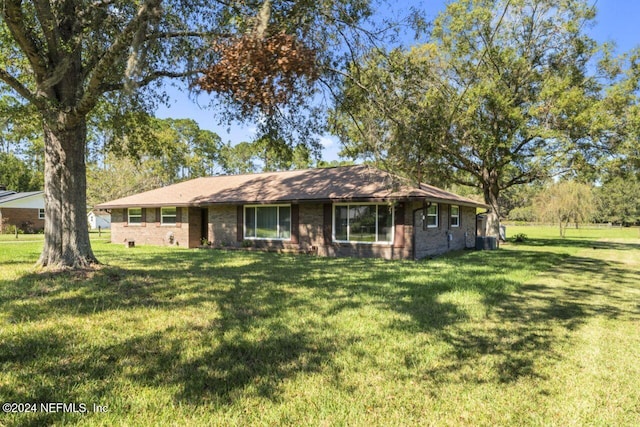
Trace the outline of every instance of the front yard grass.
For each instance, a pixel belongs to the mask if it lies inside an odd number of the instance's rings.
[[[32,270],[42,243],[0,244],[0,402],[58,402],[86,404],[87,413],[0,413],[0,425],[78,424],[83,425],[612,425],[640,425],[640,365],[636,362],[640,343],[640,241],[632,229],[628,235],[557,238],[555,231],[509,228],[530,235],[525,243],[503,245],[499,251],[467,251],[421,262],[323,258],[251,252],[143,247],[129,249],[102,241],[93,242],[97,257],[109,265],[92,272],[35,275]],[[93,404],[106,407],[108,412],[93,412]]]

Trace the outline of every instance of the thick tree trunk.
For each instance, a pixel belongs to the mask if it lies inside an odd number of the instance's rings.
[[[86,212],[86,175],[85,152],[87,131],[85,119],[74,120],[70,125],[65,123],[65,119],[61,118],[56,128],[46,121],[44,126],[45,146],[45,236],[44,247],[38,262],[40,266],[53,269],[64,268],[86,268],[97,262],[90,245]]]
[[[499,192],[499,187],[496,181],[491,179],[492,174],[486,173],[489,179],[483,182],[483,188],[485,203],[491,207],[487,214],[486,233],[487,236],[491,236],[499,238],[500,234],[499,206],[498,202]]]

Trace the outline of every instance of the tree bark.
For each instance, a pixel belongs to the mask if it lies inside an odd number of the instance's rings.
[[[57,126],[52,126],[50,121],[44,120],[45,154],[45,185],[44,189],[45,207],[45,236],[44,247],[37,265],[50,269],[67,268],[87,268],[98,262],[93,253],[90,244],[86,212],[86,174],[85,153],[87,132],[86,117],[71,121],[62,115],[57,120]]]
[[[491,236],[499,238],[500,234],[499,205],[498,201],[500,188],[497,179],[497,173],[494,171],[486,171],[482,174],[484,178],[482,184],[485,203],[490,207],[489,211],[486,215],[487,219],[486,227],[485,231],[487,236]]]

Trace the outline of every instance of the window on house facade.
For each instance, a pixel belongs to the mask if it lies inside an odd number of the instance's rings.
[[[44,220],[45,218],[45,209],[39,209],[38,216],[39,219]]]
[[[452,205],[451,207],[450,214],[450,219],[451,227],[459,227],[460,223],[460,213],[459,206]]]
[[[175,225],[177,221],[177,208],[175,207],[162,207],[161,210],[161,224],[164,225]]]
[[[334,241],[368,243],[391,243],[393,239],[393,206],[386,204],[336,204],[334,207]]]
[[[427,228],[437,228],[438,226],[438,204],[434,203],[427,207],[426,212],[425,222]]]
[[[131,225],[137,225],[142,223],[142,208],[128,208],[128,223]]]
[[[245,206],[244,211],[244,237],[248,239],[268,239],[287,240],[291,238],[291,209],[290,205],[262,205],[258,206]]]

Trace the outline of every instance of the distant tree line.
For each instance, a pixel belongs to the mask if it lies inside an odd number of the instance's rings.
[[[616,174],[612,176],[607,176],[604,181],[596,185],[580,182],[576,180],[564,180],[544,185],[534,185],[520,186],[503,195],[501,202],[504,219],[521,222],[534,222],[539,221],[553,223],[559,226],[562,235],[566,227],[575,225],[576,227],[587,222],[600,223],[608,223],[625,226],[640,225],[640,180],[636,174]]]
[[[220,136],[214,132],[203,129],[192,119],[159,119],[144,115],[124,119],[129,127],[128,132],[117,132],[118,127],[95,118],[89,130],[87,156],[87,206],[198,177],[225,174],[239,174],[330,166],[335,166],[349,162],[326,162],[319,159],[319,155],[303,144],[292,145],[280,139],[270,139],[266,135],[254,141],[235,144],[223,142]],[[43,189],[44,155],[43,138],[37,127],[25,128],[18,132],[15,127],[7,127],[0,140],[0,184],[14,191],[34,191]]]

